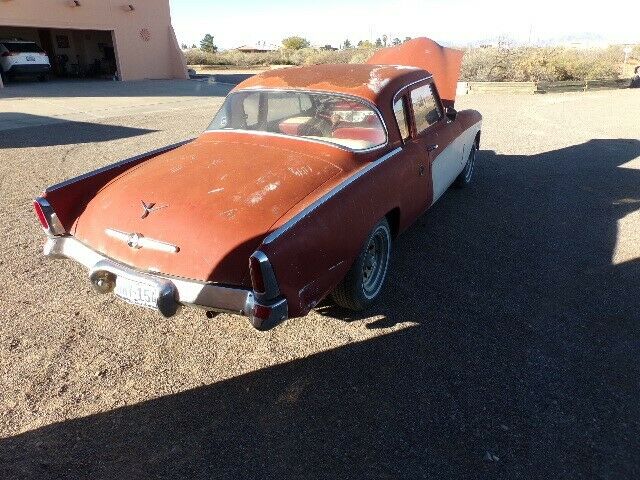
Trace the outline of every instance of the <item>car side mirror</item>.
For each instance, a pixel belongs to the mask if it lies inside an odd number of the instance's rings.
[[[455,121],[457,117],[457,110],[454,109],[456,108],[450,107],[446,107],[445,112],[445,114],[448,120],[451,121]]]

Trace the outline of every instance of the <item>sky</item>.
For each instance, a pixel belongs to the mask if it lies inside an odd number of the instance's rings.
[[[572,37],[588,37],[611,43],[640,43],[640,3],[636,0],[618,0],[610,4],[585,0],[537,0],[533,2],[490,0],[475,1],[471,0],[324,0],[320,1],[292,0],[238,0],[234,2],[198,0],[170,0],[174,28],[180,43],[197,44],[206,33],[214,35],[216,44],[222,48],[231,48],[260,41],[280,45],[283,38],[292,35],[301,35],[316,45],[330,44],[338,47],[347,37],[353,43],[366,39],[374,40],[384,34],[391,38],[426,36],[445,44],[465,45],[504,38],[517,42],[540,43]]]

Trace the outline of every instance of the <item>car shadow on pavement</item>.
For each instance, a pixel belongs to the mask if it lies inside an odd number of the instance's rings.
[[[23,113],[0,112],[0,148],[20,148],[43,147],[84,143],[103,142],[143,135],[157,131],[158,130],[136,128],[114,125],[72,121]]]
[[[243,375],[229,380],[83,418],[66,421],[0,440],[0,478],[412,478],[639,478],[640,439],[640,262],[617,247],[618,221],[640,208],[640,171],[623,165],[640,155],[639,140],[593,140],[587,143],[536,155],[503,155],[482,151],[474,185],[466,190],[453,190],[396,241],[393,271],[381,302],[365,315],[379,318],[362,322],[369,328],[397,327],[372,339]],[[331,307],[327,302],[317,311],[342,320],[365,319]]]

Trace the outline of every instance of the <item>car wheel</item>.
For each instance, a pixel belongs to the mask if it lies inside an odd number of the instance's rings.
[[[456,179],[454,183],[455,187],[461,188],[467,186],[471,182],[475,168],[475,164],[477,152],[477,147],[475,143],[474,143],[470,151],[468,156],[467,161],[463,170]]]
[[[391,250],[391,233],[388,221],[384,218],[374,228],[368,236],[361,251],[343,280],[334,290],[331,295],[335,303],[344,308],[357,311],[365,309],[374,302],[380,293],[387,275]]]

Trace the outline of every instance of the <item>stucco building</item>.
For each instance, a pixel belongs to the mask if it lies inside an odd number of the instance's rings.
[[[0,39],[15,38],[35,41],[49,54],[54,76],[82,78],[116,75],[122,80],[188,78],[185,60],[177,41],[171,22],[169,0],[0,0]]]

